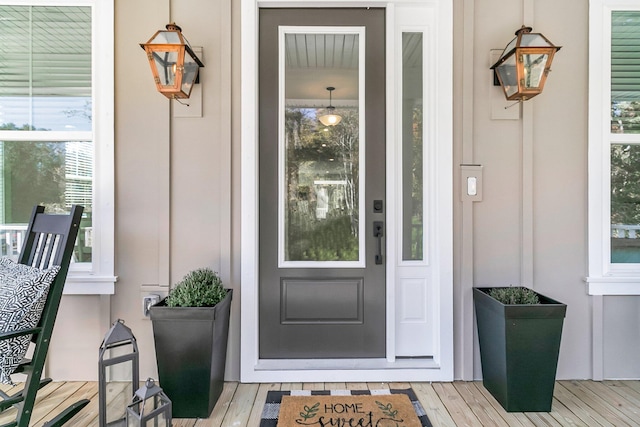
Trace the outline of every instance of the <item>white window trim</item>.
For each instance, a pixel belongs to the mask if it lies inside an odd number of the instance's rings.
[[[92,137],[95,149],[94,156],[94,190],[93,211],[94,243],[91,263],[71,264],[63,294],[114,294],[116,278],[114,274],[114,90],[114,0],[0,0],[0,5],[39,6],[92,6],[93,35],[92,42],[92,63],[93,131],[89,133],[79,132],[81,138]],[[47,134],[48,140],[59,140],[60,136],[52,132]],[[8,138],[15,140],[17,135],[13,134]],[[69,135],[65,133],[67,140]]]
[[[630,136],[611,134],[610,127],[611,96],[610,91],[611,71],[611,12],[617,10],[640,10],[637,0],[590,0],[589,35],[589,105],[588,192],[589,196],[588,209],[588,264],[587,288],[590,295],[640,295],[640,264],[614,264],[610,262],[610,147],[613,142],[628,142]]]

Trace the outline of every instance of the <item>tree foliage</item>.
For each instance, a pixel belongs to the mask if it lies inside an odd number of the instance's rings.
[[[359,136],[358,111],[354,109],[345,109],[338,112],[343,118],[338,126],[323,127],[316,118],[317,110],[300,108],[288,108],[285,113],[286,175],[286,217],[287,251],[289,260],[358,260],[359,206]],[[315,185],[319,181],[341,182],[343,185]],[[326,204],[327,208],[326,215],[319,213]]]
[[[64,204],[65,178],[65,144],[57,142],[21,141],[1,142],[2,158],[1,168],[4,180],[4,198],[2,202],[5,207],[5,221],[15,223],[28,222],[33,206],[39,204],[46,206],[51,210],[58,211]],[[0,130],[37,130],[27,124],[19,127],[12,123],[0,124]]]
[[[634,145],[613,144],[611,148],[611,222],[614,224],[640,224],[640,146]]]

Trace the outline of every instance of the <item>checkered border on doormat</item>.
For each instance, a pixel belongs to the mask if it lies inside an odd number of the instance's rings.
[[[301,390],[279,391],[268,391],[261,418],[260,427],[277,427],[278,416],[283,395],[285,396],[337,395],[376,395],[403,394],[407,394],[423,427],[433,427],[428,418],[414,391],[410,389],[391,389],[369,390]]]

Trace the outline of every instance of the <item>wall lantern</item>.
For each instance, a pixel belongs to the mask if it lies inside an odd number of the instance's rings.
[[[160,387],[156,385],[153,379],[149,378],[144,385],[136,391],[132,402],[127,408],[127,427],[142,427],[151,426],[158,427],[162,426],[171,427],[172,423],[172,405],[170,400]]]
[[[158,30],[148,42],[140,45],[146,52],[157,89],[161,93],[171,99],[189,99],[193,85],[198,82],[199,67],[205,66],[196,55],[186,39],[182,34],[181,29],[178,25],[172,23],[166,25],[166,30]]]
[[[127,406],[139,384],[139,356],[137,342],[130,329],[124,325],[124,320],[118,319],[112,326],[105,336],[99,350],[99,427],[113,427],[126,426],[126,416]]]
[[[561,47],[556,46],[540,33],[531,33],[532,28],[523,26],[515,32],[516,37],[507,45],[498,61],[490,68],[494,70],[508,100],[524,101],[533,97],[542,92],[554,55]]]

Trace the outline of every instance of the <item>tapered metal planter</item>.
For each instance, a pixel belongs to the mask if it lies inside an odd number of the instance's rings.
[[[150,308],[150,315],[152,322],[159,379],[160,385],[172,403],[172,418],[207,418],[211,413],[223,389],[232,290],[229,290],[227,296],[214,307],[166,307],[164,300]]]
[[[540,304],[506,305],[489,296],[488,292],[493,288],[474,288],[473,292],[478,331],[482,367],[483,385],[508,412],[551,412],[563,322],[566,312],[566,305],[540,294]]]

